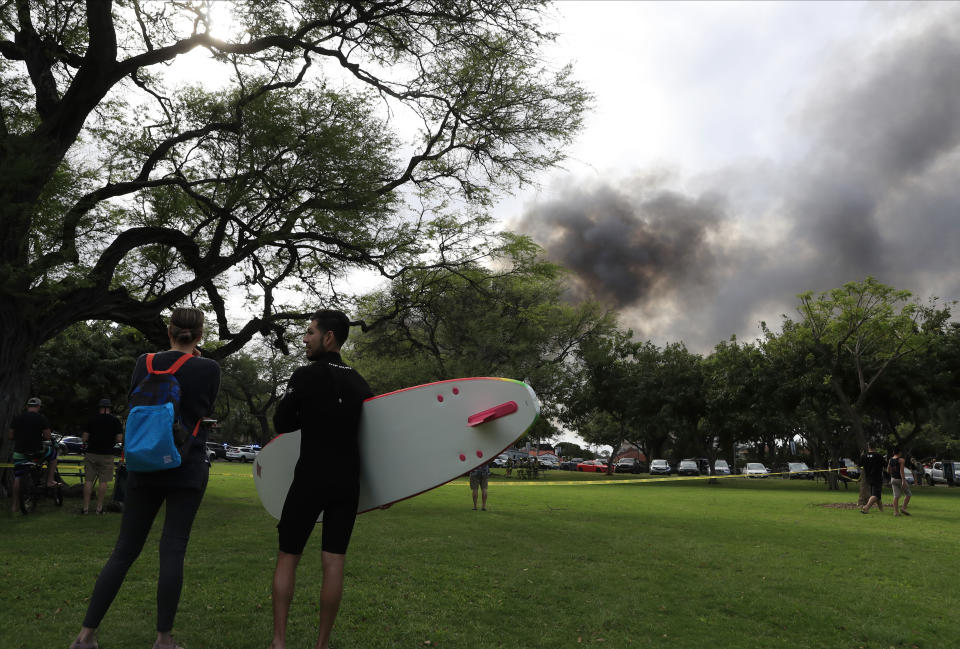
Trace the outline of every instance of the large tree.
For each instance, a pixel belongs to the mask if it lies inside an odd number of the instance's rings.
[[[388,288],[368,294],[362,302],[363,317],[382,323],[379,327],[355,337],[346,353],[379,392],[431,381],[468,376],[500,376],[528,381],[542,401],[544,423],[534,432],[548,438],[551,428],[545,423],[556,416],[570,373],[572,357],[584,339],[610,330],[614,324],[608,311],[595,301],[569,302],[566,271],[542,258],[542,250],[525,237],[505,235],[489,266],[471,265],[456,270],[434,269],[412,272],[394,281]]]
[[[98,322],[88,326],[84,323],[74,324],[43,345],[37,352],[31,371],[31,396],[42,398],[44,414],[50,419],[53,429],[65,435],[79,435],[90,416],[95,413],[99,399],[110,398],[115,412],[122,413],[126,410],[126,398],[130,385],[131,371],[138,355],[150,350],[148,341],[134,328],[106,322]]]
[[[869,443],[864,421],[870,399],[882,378],[904,359],[925,349],[931,340],[929,326],[936,327],[946,319],[949,311],[918,303],[908,291],[895,289],[869,277],[861,282],[849,282],[841,287],[815,296],[812,292],[801,294],[799,310],[802,319],[795,325],[789,321],[785,323],[784,331],[805,340],[810,346],[824,384],[829,386],[835,398],[835,402],[849,427],[851,439],[862,452]],[[868,496],[866,481],[861,481],[860,500],[864,504]]]
[[[306,360],[299,354],[282,354],[275,348],[257,345],[232,355],[223,361],[221,387],[214,414],[219,421],[218,425],[220,436],[229,438],[222,441],[268,443],[273,436],[272,417],[275,407],[282,397],[284,388],[293,371]]]
[[[395,277],[409,267],[454,264],[483,256],[484,207],[500,189],[529,181],[534,173],[562,159],[561,149],[578,126],[588,96],[572,78],[569,68],[549,69],[538,52],[551,35],[539,25],[545,3],[538,0],[341,2],[312,0],[229,2],[233,33],[218,31],[210,14],[226,3],[131,0],[8,0],[0,8],[0,429],[26,399],[31,365],[39,345],[77,321],[110,320],[138,328],[156,343],[163,343],[162,311],[185,300],[207,306],[217,315],[218,356],[230,355],[258,333],[279,339],[283,323],[303,312],[302,301],[330,304],[337,302],[336,281],[357,267]],[[179,61],[191,52],[205,52],[220,72],[201,83],[176,81],[190,66]],[[239,286],[247,291],[251,320],[231,320],[226,292]],[[409,134],[400,133],[399,122],[412,126]],[[295,300],[283,288],[301,291]]]
[[[712,446],[712,436],[708,431],[706,440],[701,436],[700,421],[705,409],[703,361],[700,356],[690,353],[682,343],[672,343],[660,348],[652,343],[633,341],[631,331],[613,331],[590,337],[579,347],[577,355],[578,382],[571,385],[566,400],[565,421],[588,442],[611,447],[611,456],[616,455],[624,442],[630,442],[651,459],[663,457],[668,450],[699,455]]]

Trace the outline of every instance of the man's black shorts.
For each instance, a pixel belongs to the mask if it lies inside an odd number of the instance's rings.
[[[342,484],[317,487],[316,482],[295,478],[286,497],[280,521],[277,526],[279,533],[279,551],[291,554],[301,554],[321,512],[323,512],[322,551],[338,554],[346,554],[356,517],[360,488]]]
[[[875,497],[879,500],[881,499],[882,489],[882,484],[879,482],[870,482],[869,485],[870,495]]]

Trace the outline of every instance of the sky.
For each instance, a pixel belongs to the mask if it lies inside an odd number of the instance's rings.
[[[776,329],[783,314],[794,316],[798,292],[827,290],[869,276],[922,297],[960,298],[960,274],[954,261],[959,242],[960,174],[960,3],[749,3],[559,2],[550,24],[560,37],[546,56],[555,66],[572,60],[577,76],[594,95],[594,103],[562,169],[543,173],[536,187],[525,188],[499,202],[494,213],[506,227],[532,235],[552,259],[572,269],[579,292],[600,297],[620,310],[622,325],[659,344],[681,340],[692,350],[705,353],[732,335],[748,340],[758,337],[762,320]]]
[[[554,67],[573,62],[576,75],[595,98],[563,167],[540,174],[537,184],[503,198],[493,209],[501,227],[530,234],[553,259],[571,269],[577,294],[597,296],[618,309],[621,325],[658,344],[682,341],[694,352],[705,353],[733,335],[744,341],[759,337],[761,320],[777,330],[783,314],[795,316],[798,292],[823,291],[869,276],[923,298],[960,299],[960,270],[955,262],[960,240],[960,3],[766,2],[591,2],[556,2],[548,22],[559,38],[543,55]],[[207,75],[205,56],[199,51],[187,61],[194,74]],[[352,279],[358,291],[374,287],[361,277]],[[580,441],[569,433],[559,439]]]
[[[734,335],[743,341],[759,337],[761,320],[777,330],[783,315],[795,316],[798,292],[823,291],[870,276],[922,298],[960,299],[960,274],[954,261],[960,242],[957,218],[960,200],[960,64],[960,3],[766,2],[555,2],[547,26],[559,35],[543,57],[554,68],[569,62],[595,100],[562,168],[541,173],[536,183],[502,199],[492,210],[502,228],[530,234],[554,260],[572,270],[575,294],[600,298],[619,310],[621,325],[658,344],[681,341],[701,354]],[[184,61],[194,74],[207,75],[208,57],[200,50]],[[354,290],[370,290],[379,279],[351,277]],[[219,3],[225,28],[229,32],[229,3]]]

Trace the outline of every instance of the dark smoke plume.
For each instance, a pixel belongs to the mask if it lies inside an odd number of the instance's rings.
[[[724,220],[719,201],[711,195],[693,199],[648,183],[653,181],[635,181],[625,191],[606,185],[566,191],[558,198],[538,205],[528,211],[518,225],[521,232],[529,233],[544,246],[548,254],[574,272],[585,292],[607,301],[620,308],[631,306],[686,287],[709,284],[718,253],[710,244],[711,236],[716,234]]]
[[[659,341],[683,339],[692,348],[705,351],[732,334],[749,339],[756,336],[760,319],[776,327],[782,314],[795,314],[797,292],[826,290],[869,276],[922,297],[960,298],[960,268],[956,263],[960,240],[960,5],[933,3],[890,16],[883,39],[851,42],[830,57],[817,85],[809,90],[800,110],[783,118],[808,153],[795,159],[749,164],[743,160],[699,178],[699,193],[689,196],[669,190],[670,184],[643,179],[614,186],[572,185],[555,198],[528,210],[520,222],[553,259],[575,271],[584,287],[615,302],[622,309],[624,324]]]

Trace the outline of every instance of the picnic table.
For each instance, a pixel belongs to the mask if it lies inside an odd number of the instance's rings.
[[[83,455],[60,455],[57,459],[58,465],[57,469],[61,478],[68,477],[76,477],[80,483],[84,482],[85,476],[84,467],[85,463]],[[115,470],[119,463],[119,458],[114,458],[114,464]]]

